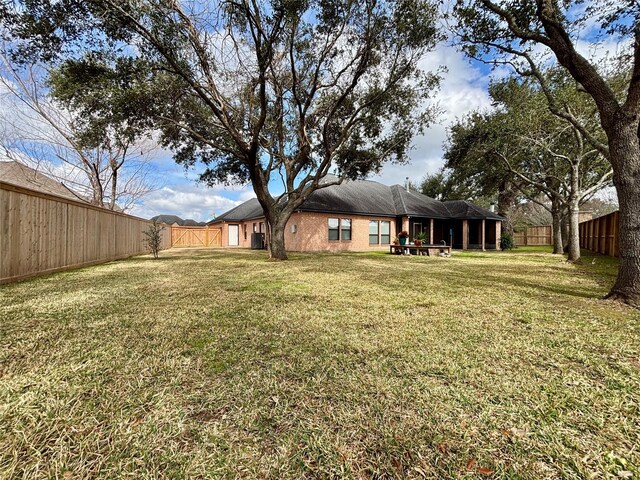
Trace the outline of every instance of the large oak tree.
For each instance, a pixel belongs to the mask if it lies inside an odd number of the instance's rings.
[[[4,16],[16,44],[15,57],[25,59],[35,57],[59,63],[59,94],[91,116],[107,115],[114,108],[130,120],[161,132],[163,144],[173,149],[178,162],[193,166],[198,160],[208,166],[200,178],[206,182],[251,183],[266,216],[270,257],[285,260],[284,229],[289,218],[315,190],[337,183],[322,180],[334,168],[341,178],[358,178],[379,170],[385,161],[405,162],[413,136],[428,124],[433,113],[425,101],[438,83],[437,75],[419,70],[418,61],[438,40],[436,25],[437,10],[432,0],[220,0],[207,2],[164,0],[31,0],[20,2]],[[97,97],[111,99],[112,103],[91,101]]]
[[[496,64],[510,65],[521,75],[536,78],[547,95],[548,105],[552,112],[570,122],[582,133],[587,141],[611,162],[613,169],[613,180],[618,193],[620,209],[620,266],[617,280],[608,296],[640,307],[640,86],[640,4],[636,2],[567,0],[563,2],[555,0],[458,0],[453,13],[458,21],[458,38],[470,56]],[[548,90],[541,68],[548,59],[543,55],[549,51],[557,61],[594,100],[607,141],[603,142],[591,137],[578,118]],[[625,83],[624,94],[620,97],[599,64],[579,52],[579,41],[600,41],[604,39],[616,39],[623,48],[622,54],[631,73]]]

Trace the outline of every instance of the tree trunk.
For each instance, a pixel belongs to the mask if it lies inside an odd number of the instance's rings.
[[[570,229],[570,212],[568,208],[562,208],[561,219],[562,242],[563,248],[563,253],[567,253],[569,249]]]
[[[580,171],[578,162],[572,165],[571,176],[571,188],[568,205],[569,213],[569,217],[568,248],[568,261],[573,262],[579,262],[581,254],[580,248],[579,227],[579,218],[580,200],[579,191],[580,187],[579,183],[580,179]]]
[[[503,232],[512,235],[514,234],[512,219],[512,214],[517,196],[517,192],[514,187],[512,182],[508,179],[505,179],[502,183],[499,189],[498,196],[498,214],[505,217],[506,221],[503,224]]]
[[[553,200],[552,203],[552,212],[551,210],[552,218],[553,244],[553,254],[563,254],[563,246],[562,223],[562,208],[557,200]]]
[[[269,258],[273,260],[287,260],[288,256],[285,247],[285,228],[289,216],[283,221],[280,219],[272,224],[271,222],[267,222],[268,234],[267,243],[269,255]]]
[[[118,172],[118,168],[113,168],[112,166],[112,171],[111,194],[111,198],[109,204],[109,209],[111,210],[115,210],[116,202],[117,190]]]
[[[619,201],[619,238],[620,260],[617,281],[607,297],[618,300],[634,306],[640,308],[640,141],[638,137],[638,121],[625,121],[615,127],[614,132],[608,132],[610,158],[614,171],[614,183],[616,187]]]
[[[575,262],[579,262],[581,257],[579,231],[579,199],[577,198],[571,200],[570,206],[569,219],[568,249],[568,261]]]

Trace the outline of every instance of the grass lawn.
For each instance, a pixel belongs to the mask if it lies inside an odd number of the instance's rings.
[[[263,251],[179,250],[164,252],[157,262],[145,256],[0,287],[0,478],[8,478],[360,478],[640,478],[640,311],[599,300],[613,283],[616,269],[614,259],[586,257],[583,266],[568,265],[541,248],[502,253],[459,253],[452,258],[400,257],[383,254],[294,254],[289,262],[269,263]]]

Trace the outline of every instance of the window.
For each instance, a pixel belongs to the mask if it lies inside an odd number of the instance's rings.
[[[422,234],[422,223],[414,223],[413,226],[413,236],[414,240],[421,232]]]
[[[382,221],[380,222],[381,230],[381,244],[387,245],[390,244],[390,222],[388,221]]]
[[[264,233],[264,222],[260,222],[259,225],[259,231],[260,233]]]
[[[245,224],[247,223],[243,224],[243,228],[244,240],[247,240],[247,224]]]
[[[330,241],[335,241],[339,240],[339,219],[337,218],[329,218],[328,221],[328,232],[329,236],[328,237]]]
[[[352,237],[351,234],[351,219],[343,219],[345,218],[341,219],[341,224],[340,237],[342,241],[350,241]]]
[[[253,233],[257,233],[258,232],[257,223],[253,223]]]
[[[379,222],[377,221],[370,221],[369,224],[369,244],[371,245],[378,244],[379,242]]]
[[[328,237],[330,241],[351,241],[352,235],[352,220],[348,219],[328,218]]]

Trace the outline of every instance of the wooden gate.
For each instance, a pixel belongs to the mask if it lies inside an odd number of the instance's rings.
[[[171,226],[171,247],[222,247],[222,242],[222,228],[198,227],[193,227]]]

